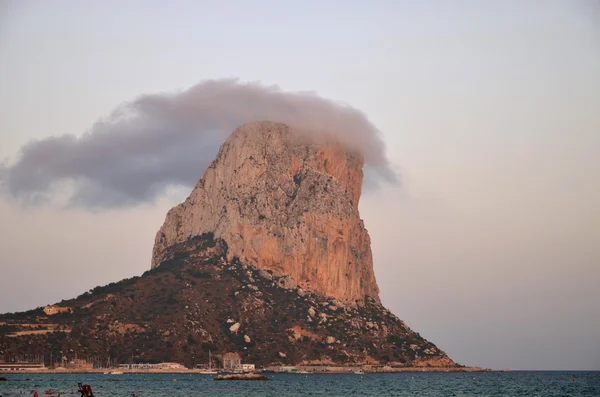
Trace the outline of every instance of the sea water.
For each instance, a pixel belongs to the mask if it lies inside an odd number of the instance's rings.
[[[0,391],[4,397],[26,395],[36,390],[41,397],[46,390],[56,390],[67,396],[76,391],[78,383],[90,384],[96,397],[120,396],[129,397],[133,394],[144,397],[213,396],[230,396],[234,397],[255,396],[393,396],[536,396],[544,397],[559,396],[589,396],[600,397],[600,372],[549,372],[516,371],[501,373],[412,373],[376,374],[269,374],[270,381],[213,381],[214,376],[194,374],[124,374],[120,375],[84,374],[3,374],[9,381],[0,383]]]

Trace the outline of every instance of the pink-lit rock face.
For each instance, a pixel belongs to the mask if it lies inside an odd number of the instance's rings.
[[[165,222],[157,234],[152,259],[152,269],[167,258],[168,247],[209,231],[227,242],[229,259],[236,257],[260,269],[271,270],[274,275],[288,275],[289,286],[295,286],[347,302],[369,296],[379,302],[379,290],[374,276],[369,234],[358,214],[358,204],[361,193],[363,160],[359,155],[348,153],[340,144],[302,134],[283,124],[270,122],[253,122],[238,128],[221,147],[216,159],[209,166],[188,198],[168,212]]]

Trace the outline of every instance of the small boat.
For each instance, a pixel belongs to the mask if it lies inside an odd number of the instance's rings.
[[[270,379],[262,375],[254,373],[246,373],[244,374],[235,374],[223,375],[219,375],[214,378],[215,381],[230,380],[251,380],[253,381],[258,380],[262,381]]]
[[[121,375],[125,373],[121,371],[120,371],[113,371],[109,373],[112,375]]]
[[[219,371],[215,370],[212,369],[212,357],[210,349],[209,351],[209,358],[208,369],[202,369],[198,372],[201,374],[205,374],[216,375],[220,373]]]
[[[363,370],[356,370],[355,369],[354,374],[365,374]]]

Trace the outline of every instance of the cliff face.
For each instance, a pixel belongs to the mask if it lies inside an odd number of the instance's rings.
[[[152,268],[158,267],[163,261],[171,259],[169,247],[205,233],[213,233],[228,244],[228,259],[239,258],[242,262],[284,277],[280,281],[287,287],[298,287],[347,302],[369,297],[379,302],[379,292],[374,276],[369,236],[357,211],[363,179],[361,156],[347,152],[340,144],[324,140],[308,139],[285,125],[271,122],[253,122],[238,128],[227,140],[190,195],[184,202],[170,210],[163,225],[157,234],[152,259]]]

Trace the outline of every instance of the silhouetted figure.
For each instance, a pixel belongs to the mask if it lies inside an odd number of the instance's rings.
[[[80,383],[78,383],[78,387],[79,387],[78,391],[81,395],[81,397],[94,397],[94,395],[93,393],[90,385],[84,385]]]

